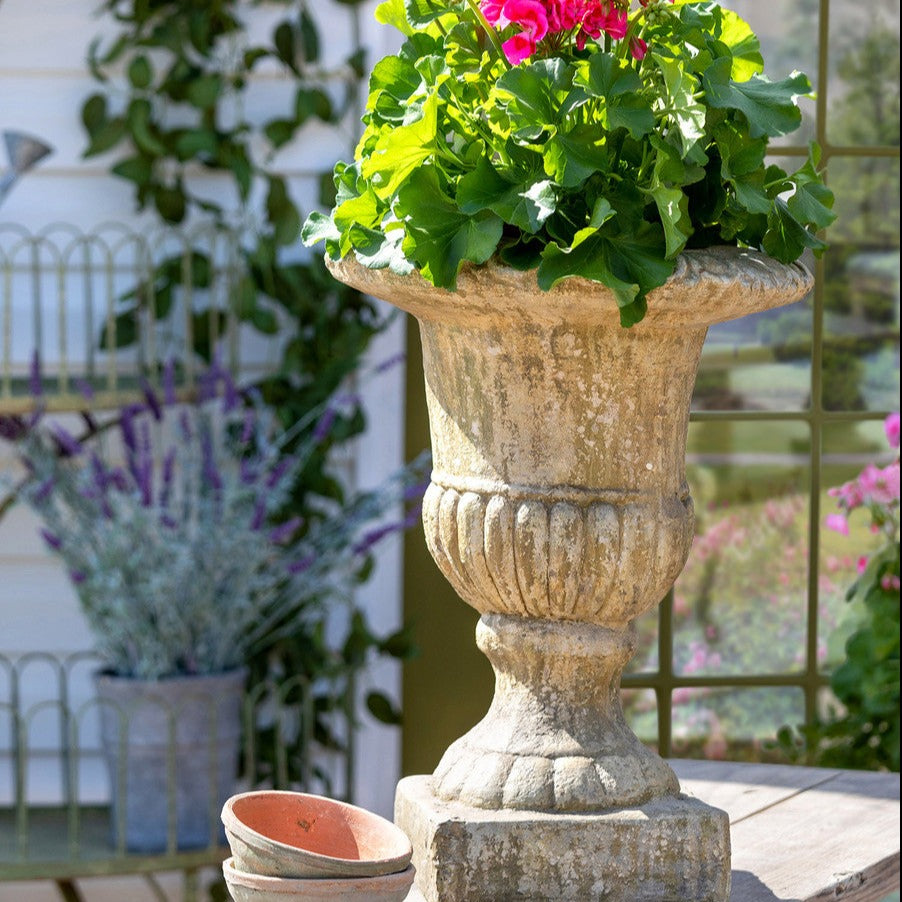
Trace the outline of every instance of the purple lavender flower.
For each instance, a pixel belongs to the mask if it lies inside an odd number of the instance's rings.
[[[334,424],[338,412],[336,407],[331,404],[325,409],[323,414],[317,422],[314,428],[313,435],[314,440],[318,442],[324,441],[328,436]]]
[[[63,545],[62,540],[48,529],[43,528],[39,531],[41,536],[49,548],[55,551],[60,551]]]
[[[248,486],[252,485],[257,481],[258,473],[252,461],[246,458],[241,458],[239,465],[240,478],[242,485]]]
[[[410,510],[402,520],[388,523],[364,534],[361,540],[354,545],[352,550],[355,555],[363,555],[369,552],[377,543],[390,534],[406,530],[416,524],[421,515],[421,508],[415,507]]]
[[[141,384],[142,392],[149,410],[156,421],[160,423],[163,419],[163,411],[158,397],[150,384],[146,379],[142,379]]]
[[[83,450],[82,445],[66,430],[62,426],[56,425],[53,431],[53,437],[56,443],[61,456],[70,457],[75,457],[81,454]]]
[[[167,407],[176,404],[177,400],[175,381],[175,362],[174,358],[169,358],[164,367],[163,374],[163,381],[164,403]]]
[[[137,437],[134,426],[134,418],[142,409],[140,406],[131,404],[125,407],[121,410],[119,423],[124,445],[129,456],[136,454],[138,450]]]
[[[69,576],[72,581],[76,585],[80,585],[84,583],[87,579],[86,574],[81,571],[77,570],[69,570]]]
[[[293,457],[285,457],[280,460],[271,471],[266,482],[266,488],[271,489],[276,488],[288,471],[294,462]]]
[[[21,416],[13,414],[14,415],[0,415],[0,439],[16,442],[25,437],[29,430],[28,426],[25,421]]]
[[[215,492],[219,492],[223,486],[222,478],[216,463],[212,436],[209,429],[202,429],[200,436],[202,455],[202,476],[208,487],[212,488]]]
[[[109,472],[109,484],[113,486],[118,492],[128,492],[130,489],[130,485],[124,471],[120,468],[115,468]]]
[[[171,496],[174,478],[174,473],[176,457],[176,448],[170,448],[165,455],[163,464],[162,473],[160,501],[160,506],[164,509],[168,507]]]
[[[395,366],[406,361],[407,356],[405,352],[400,352],[389,357],[380,363],[373,369],[376,374],[382,374],[389,370]]]
[[[272,530],[269,535],[270,541],[275,544],[283,544],[291,539],[303,522],[302,518],[298,517],[294,517],[289,520],[279,525]]]
[[[32,499],[35,504],[42,505],[50,499],[55,485],[55,481],[53,477],[49,477],[40,484],[32,495]]]
[[[226,413],[230,413],[238,408],[241,402],[241,396],[236,384],[230,372],[226,369],[221,369],[221,377],[224,385],[223,410]]]
[[[95,393],[93,388],[87,380],[83,378],[76,379],[76,388],[85,400],[89,402],[93,402],[95,398]]]
[[[102,492],[105,492],[110,482],[110,478],[105,465],[96,452],[92,452],[90,459],[92,474],[95,486]]]
[[[186,407],[179,416],[179,428],[182,433],[182,437],[186,442],[190,442],[193,435],[194,434],[191,428],[191,416],[188,412],[188,408]]]
[[[290,574],[295,575],[299,574],[309,569],[315,561],[315,557],[313,554],[309,554],[299,560],[290,562],[287,568],[287,570]]]
[[[251,521],[251,529],[256,532],[260,530],[266,518],[266,505],[264,499],[258,498],[255,504],[253,517]]]
[[[245,412],[240,440],[242,444],[249,444],[254,435],[256,422],[256,413],[252,408],[248,408]]]

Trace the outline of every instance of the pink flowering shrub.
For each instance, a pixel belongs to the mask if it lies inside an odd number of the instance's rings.
[[[850,520],[860,510],[869,516],[871,533],[883,540],[875,552],[858,560],[858,574],[845,596],[849,604],[847,615],[830,641],[843,646],[844,658],[831,674],[830,687],[839,705],[828,711],[816,725],[800,728],[800,737],[787,728],[777,738],[786,750],[805,753],[807,761],[824,765],[900,770],[900,570],[899,525],[900,488],[899,471],[899,413],[892,413],[884,422],[889,446],[897,451],[895,461],[885,466],[868,465],[856,478],[830,491],[841,509],[826,516],[826,526],[848,537]]]

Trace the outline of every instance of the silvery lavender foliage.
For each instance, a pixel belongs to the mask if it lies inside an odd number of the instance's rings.
[[[421,457],[375,491],[361,495],[307,527],[296,518],[273,524],[273,515],[285,508],[295,476],[327,431],[338,399],[286,433],[276,435],[271,414],[252,394],[238,392],[227,373],[215,367],[203,378],[200,402],[177,405],[169,369],[162,398],[145,386],[145,402],[124,407],[118,417],[119,452],[114,458],[108,434],[81,440],[38,417],[26,429],[6,430],[18,446],[30,476],[20,495],[43,517],[45,542],[65,563],[108,669],[120,675],[151,679],[178,674],[216,673],[242,664],[255,649],[324,618],[326,606],[348,595],[354,574],[374,545],[385,535],[413,523],[428,461]],[[384,521],[387,510],[415,506],[401,521]],[[299,434],[309,435],[288,454],[282,449]]]

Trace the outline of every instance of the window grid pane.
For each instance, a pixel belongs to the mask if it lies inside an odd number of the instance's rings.
[[[740,754],[740,746],[767,757],[764,739],[785,724],[813,721],[829,678],[831,628],[843,615],[837,598],[839,583],[849,577],[849,559],[868,552],[867,536],[850,536],[846,553],[820,526],[834,503],[826,491],[867,464],[885,415],[898,406],[899,376],[899,7],[890,0],[876,0],[865,18],[854,0],[782,0],[765,6],[753,0],[724,0],[723,4],[745,17],[760,35],[769,72],[778,78],[788,59],[811,76],[818,98],[805,106],[803,127],[786,146],[775,141],[773,153],[786,168],[808,154],[807,140],[818,141],[842,218],[829,232],[830,250],[824,259],[808,262],[816,278],[811,298],[781,312],[778,319],[713,330],[705,351],[691,417],[693,430],[712,425],[710,455],[719,453],[717,434],[731,436],[740,423],[755,426],[774,439],[771,453],[780,453],[787,431],[808,431],[807,448],[796,447],[791,453],[807,455],[803,523],[807,569],[803,587],[792,577],[803,617],[795,656],[780,668],[746,661],[740,673],[704,644],[680,647],[687,601],[680,593],[692,570],[659,607],[656,634],[647,622],[639,625],[642,649],[624,679],[626,711],[646,735],[653,721],[647,688],[657,695],[658,746],[661,755]],[[734,728],[722,718],[704,730],[704,699],[729,699],[732,692],[747,720]],[[730,367],[725,352],[732,342],[741,365]],[[727,464],[743,452],[735,447],[725,451]],[[780,34],[792,35],[792,48],[780,45]],[[774,568],[774,590],[779,588],[779,570]],[[787,17],[797,24],[786,29]]]

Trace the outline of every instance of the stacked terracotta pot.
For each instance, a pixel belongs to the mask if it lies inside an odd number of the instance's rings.
[[[375,814],[352,805],[316,795],[279,791],[255,791],[232,796],[223,807],[222,818],[232,855],[223,865],[223,873],[234,902],[343,902],[404,902],[413,882],[414,870],[410,863],[412,848],[408,837],[397,826]]]

